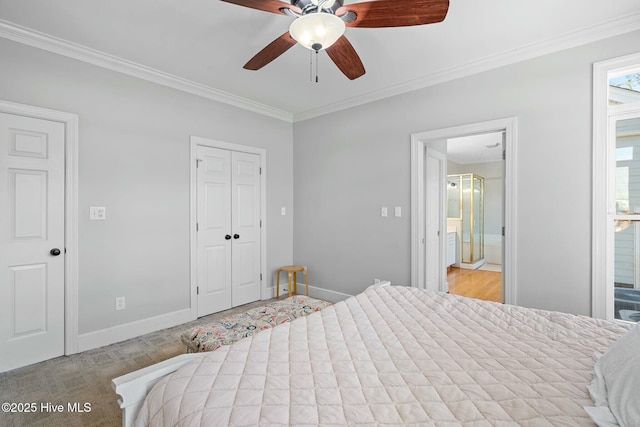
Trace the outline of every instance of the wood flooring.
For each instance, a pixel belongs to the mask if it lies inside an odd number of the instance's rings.
[[[447,276],[449,287],[449,293],[460,295],[467,297],[497,302],[502,302],[502,273],[500,272],[454,268],[449,269]]]

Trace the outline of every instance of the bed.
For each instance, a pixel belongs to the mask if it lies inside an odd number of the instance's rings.
[[[113,380],[114,387],[120,398],[124,425],[181,426],[372,425],[461,426],[510,425],[535,426],[577,426],[640,418],[640,410],[628,407],[638,400],[630,379],[640,371],[636,350],[640,351],[640,329],[632,324],[499,304],[401,286],[377,286],[317,312],[207,353],[187,354]],[[618,391],[607,402],[607,386]],[[610,355],[616,345],[623,350]],[[607,382],[617,374],[616,384]],[[623,372],[610,373],[623,365]]]

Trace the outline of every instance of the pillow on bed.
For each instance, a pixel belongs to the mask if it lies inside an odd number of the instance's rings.
[[[598,407],[586,409],[594,421],[600,426],[613,425],[604,405],[608,405],[610,412],[621,426],[636,426],[640,421],[640,375],[640,322],[623,335],[600,357],[596,363],[593,382],[589,389]]]

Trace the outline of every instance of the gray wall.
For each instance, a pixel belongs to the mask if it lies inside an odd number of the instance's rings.
[[[639,31],[530,60],[295,124],[294,129],[294,194],[295,208],[294,231],[294,262],[308,264],[312,285],[352,294],[362,290],[376,278],[388,279],[397,284],[409,284],[410,278],[410,134],[419,132],[514,116],[518,116],[517,198],[517,304],[589,315],[591,307],[591,252],[592,62],[634,53],[638,49]],[[401,218],[380,218],[379,206],[402,206],[404,214]]]
[[[270,285],[277,267],[292,263],[292,216],[280,216],[280,206],[292,208],[292,124],[239,109],[5,40],[0,38],[0,99],[79,114],[79,330],[81,334],[184,309],[189,307],[189,170],[190,136],[195,135],[223,141],[267,149],[267,180],[268,268]],[[88,221],[89,206],[106,206],[107,221]],[[126,295],[127,310],[114,311],[114,299]]]
[[[522,305],[586,314],[590,313],[591,106],[591,63],[637,51],[637,32],[360,106],[293,125],[18,44],[0,38],[0,99],[75,113],[80,116],[79,227],[79,306],[80,334],[88,333],[189,307],[189,135],[194,135],[267,149],[268,280],[271,285],[276,268],[294,262],[309,266],[311,285],[354,295],[377,278],[408,285],[410,277],[410,133],[512,116],[519,118],[517,302]],[[107,221],[88,222],[88,207],[94,205],[107,206]],[[127,310],[114,312],[114,298],[127,296]],[[380,218],[380,206],[389,206],[391,216]],[[392,216],[394,206],[403,208],[401,218]],[[294,215],[280,216],[280,206],[285,206]]]

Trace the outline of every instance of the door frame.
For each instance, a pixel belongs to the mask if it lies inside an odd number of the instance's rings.
[[[260,272],[261,276],[260,297],[261,301],[270,297],[266,288],[267,282],[267,246],[266,183],[266,150],[260,148],[215,140],[197,136],[190,136],[190,280],[191,284],[190,293],[190,307],[192,318],[198,318],[197,277],[197,234],[196,230],[197,216],[197,147],[202,146],[259,155],[260,159],[261,176],[260,185],[260,212],[261,222],[260,237],[261,241],[260,254]]]
[[[425,216],[424,199],[425,178],[424,169],[425,149],[431,144],[446,139],[483,133],[505,131],[505,145],[506,143],[504,185],[504,225],[505,229],[503,251],[504,256],[503,275],[503,303],[517,305],[517,212],[516,190],[517,186],[516,164],[517,156],[517,116],[500,119],[433,130],[411,134],[411,286],[417,287],[424,282],[424,264],[425,257],[424,234],[424,220]],[[441,233],[440,237],[444,242],[447,233]],[[439,246],[446,250],[445,242]],[[445,285],[441,284],[441,290]]]
[[[65,127],[64,145],[65,151],[65,170],[64,175],[65,183],[64,187],[65,195],[65,232],[64,299],[65,303],[64,312],[64,354],[69,355],[79,352],[78,321],[78,222],[78,134],[79,118],[77,114],[64,112],[23,104],[0,100],[0,112],[10,114],[62,123]]]

